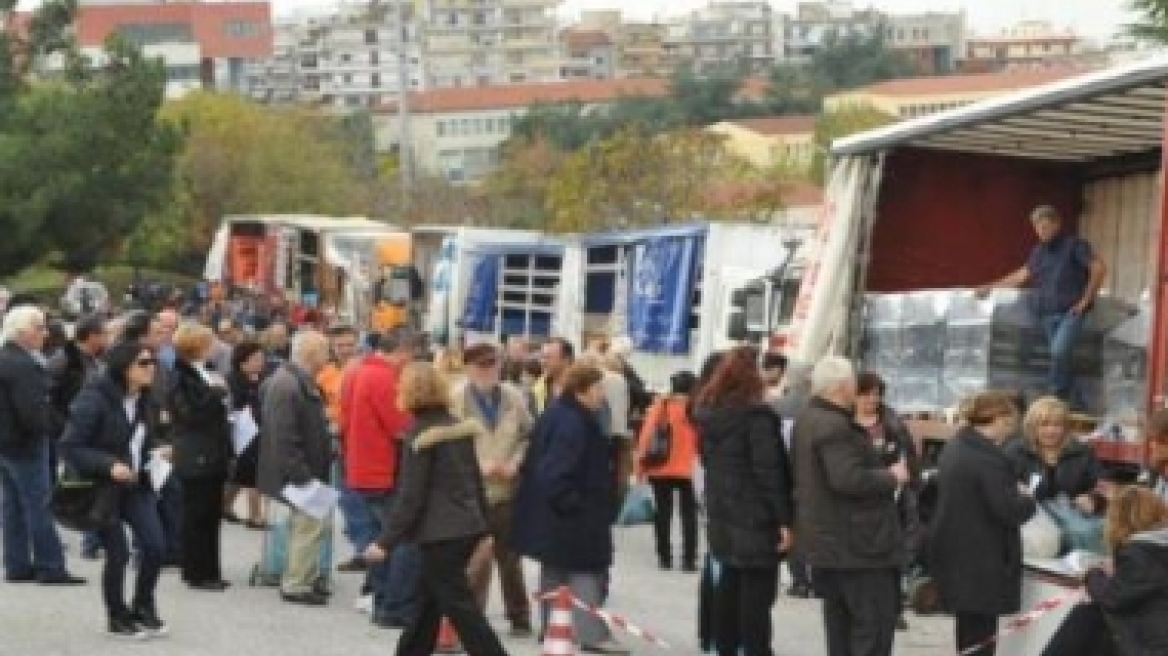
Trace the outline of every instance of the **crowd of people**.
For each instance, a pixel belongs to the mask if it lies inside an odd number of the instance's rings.
[[[1162,618],[1168,607],[1168,413],[1149,419],[1155,458],[1136,486],[1106,486],[1103,467],[1071,432],[1068,408],[1056,399],[1041,398],[1022,413],[1015,397],[989,391],[966,401],[961,426],[929,476],[913,435],[884,399],[885,381],[833,356],[806,367],[745,346],[712,355],[700,372],[677,371],[655,395],[631,366],[629,339],[595,340],[579,355],[570,340],[479,342],[433,352],[425,335],[405,326],[370,335],[350,326],[269,316],[254,324],[216,307],[184,315],[174,308],[80,317],[67,340],[51,342],[48,315],[31,302],[11,302],[0,326],[0,465],[6,581],[53,585],[85,584],[69,570],[50,508],[57,474],[98,482],[105,495],[102,518],[84,537],[82,557],[105,559],[101,585],[111,635],[138,639],[167,633],[155,591],[162,568],[177,567],[193,592],[221,593],[230,587],[220,564],[223,521],[263,531],[280,522],[287,543],[278,583],[283,602],[316,607],[330,603],[332,520],[293,503],[290,491],[321,483],[338,487],[338,510],[352,551],[336,569],[364,575],[360,603],[378,627],[402,629],[397,654],[427,656],[435,651],[444,618],[471,656],[507,653],[485,614],[491,579],[497,570],[512,637],[539,639],[547,613],[529,595],[565,587],[584,604],[602,608],[608,601],[614,565],[614,528],[635,484],[649,487],[654,501],[653,532],[659,568],[692,573],[703,642],[719,656],[771,656],[782,562],[789,564],[792,598],[820,597],[828,656],[889,656],[904,619],[907,580],[926,572],[943,610],[956,616],[956,648],[990,656],[999,617],[1020,611],[1024,527],[1046,503],[1063,500],[1082,520],[1063,540],[1088,546],[1093,528],[1115,558],[1086,576],[1091,602],[1073,614],[1061,638],[1076,648],[1101,635],[1123,655],[1168,653]],[[575,633],[584,653],[629,654],[603,620],[576,609]],[[258,427],[258,437],[241,447],[232,427],[246,416]],[[126,600],[125,578],[130,561],[138,563],[132,597]],[[525,581],[524,558],[538,564],[538,582]],[[680,518],[680,550],[674,542],[674,515]],[[172,475],[157,479],[163,461]]]

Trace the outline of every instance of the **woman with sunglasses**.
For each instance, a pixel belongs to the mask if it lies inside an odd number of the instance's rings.
[[[165,635],[167,629],[157,612],[155,590],[161,569],[165,538],[158,510],[158,498],[145,471],[152,458],[170,459],[169,447],[156,448],[155,427],[149,422],[147,389],[153,381],[156,365],[152,349],[137,342],[120,342],[107,351],[105,373],[82,389],[72,406],[70,420],[61,441],[62,458],[86,478],[112,481],[120,486],[120,521],[101,528],[98,533],[106,554],[102,580],[103,597],[108,615],[108,631],[111,636],[135,639]],[[127,606],[124,593],[124,579],[130,555],[123,523],[133,531],[140,558],[132,603]]]

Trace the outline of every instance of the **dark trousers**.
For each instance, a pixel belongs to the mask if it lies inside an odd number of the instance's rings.
[[[223,506],[222,501],[226,477],[222,475],[184,478],[182,482],[182,539],[181,558],[183,580],[191,584],[215,582],[222,580],[220,565],[220,536]]]
[[[132,603],[134,609],[155,609],[155,590],[159,578],[165,546],[165,540],[157,506],[157,498],[152,490],[142,485],[126,491],[122,499],[120,513],[121,521],[106,527],[96,533],[106,552],[105,562],[102,575],[102,593],[107,612],[112,617],[124,616],[130,610],[125,601],[124,585],[126,570],[131,557],[125,529],[123,523],[129,527],[134,536],[139,554],[139,559]]]
[[[800,557],[796,556],[791,556],[788,561],[788,570],[791,577],[793,586],[809,589],[812,587],[811,573],[810,569]]]
[[[656,509],[654,520],[657,553],[663,564],[672,564],[671,532],[674,504],[674,496],[678,496],[682,527],[683,563],[696,565],[697,555],[697,509],[696,498],[692,480],[669,478],[650,478]]]
[[[431,656],[435,649],[442,617],[449,619],[468,656],[507,656],[505,651],[475,599],[468,582],[466,570],[479,538],[473,537],[423,544],[419,545],[421,567],[418,594],[418,613],[402,634],[397,645],[396,656]]]
[[[42,441],[26,454],[15,456],[0,456],[0,513],[3,529],[4,567],[9,577],[41,576],[59,576],[66,572],[64,553],[49,505],[51,494],[47,441]]]
[[[900,604],[899,572],[897,568],[879,569],[836,569],[814,568],[812,574],[816,591],[822,599],[823,616],[829,656],[891,656]]]
[[[970,613],[956,613],[955,618],[955,624],[957,651],[961,652],[980,644],[997,634],[998,627],[998,617],[993,615],[986,615]],[[993,642],[970,654],[969,656],[993,656],[996,652],[996,642]]]
[[[524,578],[522,557],[510,548],[513,511],[513,502],[505,501],[490,505],[487,511],[488,531],[493,539],[493,558],[484,560],[469,574],[471,587],[481,607],[486,608],[488,599],[493,566],[498,569],[506,616],[513,627],[530,629],[531,625],[531,607]]]
[[[748,656],[773,656],[772,641],[772,609],[777,597],[779,576],[778,566],[766,568],[741,568],[724,565],[715,589],[715,602],[713,612],[714,642],[718,656],[738,656],[739,652]]]
[[[165,559],[171,562],[177,562],[180,558],[183,544],[182,519],[185,512],[183,504],[182,484],[180,479],[176,476],[171,476],[166,482],[158,494],[158,508],[162,523],[165,549]]]

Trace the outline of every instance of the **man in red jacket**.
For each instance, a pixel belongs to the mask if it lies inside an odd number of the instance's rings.
[[[362,497],[378,524],[375,529],[381,532],[383,521],[392,505],[399,472],[400,438],[411,425],[412,417],[397,406],[398,384],[402,368],[411,361],[420,342],[420,336],[406,326],[392,329],[380,339],[377,352],[363,359],[352,372],[343,387],[341,403],[344,439],[343,454],[347,487]],[[414,611],[414,593],[419,568],[417,551],[411,546],[403,546],[396,549],[387,561],[370,567],[366,582],[374,595],[373,623],[384,628],[402,628],[408,623]]]

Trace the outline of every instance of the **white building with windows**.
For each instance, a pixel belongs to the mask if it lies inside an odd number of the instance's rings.
[[[775,62],[775,14],[770,2],[754,1],[720,1],[668,22],[663,45],[666,57],[673,65],[692,64],[697,72],[705,72],[725,65],[742,65],[748,72],[763,73]]]

